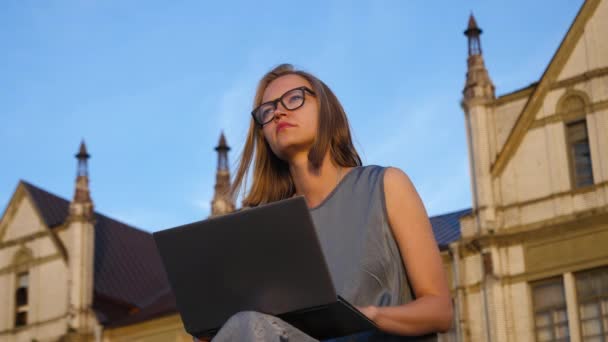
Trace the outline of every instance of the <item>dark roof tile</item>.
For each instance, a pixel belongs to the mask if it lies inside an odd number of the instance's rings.
[[[31,196],[41,215],[47,226],[51,228],[61,225],[67,217],[69,209],[69,202],[64,199],[24,181],[21,181]]]
[[[440,215],[434,216],[430,218],[431,223],[436,240],[441,250],[446,249],[450,243],[459,239],[461,235],[459,219],[463,216],[467,215],[471,213],[471,208],[457,211]]]

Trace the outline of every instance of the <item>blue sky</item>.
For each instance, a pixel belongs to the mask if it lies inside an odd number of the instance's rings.
[[[217,167],[214,148],[223,129],[232,150],[229,156],[233,171],[245,137],[255,85],[262,74],[279,63],[288,62],[319,76],[335,91],[347,111],[357,147],[365,163],[396,166],[408,173],[416,186],[431,216],[472,206],[463,110],[459,106],[466,69],[466,39],[462,33],[472,10],[484,32],[482,39],[485,63],[500,95],[534,83],[542,74],[581,5],[583,0],[505,1],[278,1],[162,1],[82,0],[60,1],[6,0],[0,2],[0,186],[0,208],[5,208],[21,178],[65,198],[72,198],[76,168],[74,156],[83,137],[92,156],[89,165],[92,193],[97,211],[149,231],[153,231],[208,217]]]

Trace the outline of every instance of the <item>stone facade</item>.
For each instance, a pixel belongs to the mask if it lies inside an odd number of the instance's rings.
[[[489,81],[490,72],[476,74],[486,76],[473,82],[467,81],[463,95],[463,105],[468,131],[474,204],[472,213],[461,219],[462,238],[451,245],[444,258],[450,265],[453,292],[457,306],[456,323],[452,332],[443,336],[443,340],[476,341],[530,341],[557,340],[560,335],[571,341],[584,341],[586,336],[608,336],[608,325],[599,330],[591,318],[581,317],[587,308],[580,303],[578,294],[583,291],[585,272],[608,275],[608,142],[608,39],[608,2],[599,0],[585,2],[541,79],[530,87],[496,98],[487,91],[471,91],[471,87],[483,88]],[[569,124],[585,121],[593,183],[577,188],[575,181],[576,166],[568,138]],[[564,290],[558,296],[541,294],[544,283]],[[555,304],[554,312],[543,311],[541,301],[553,299],[564,304]],[[478,69],[483,56],[473,56]]]

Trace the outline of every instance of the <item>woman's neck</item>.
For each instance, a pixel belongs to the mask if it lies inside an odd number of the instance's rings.
[[[303,195],[309,208],[316,207],[332,192],[348,169],[337,165],[332,161],[328,152],[325,156],[321,165],[318,169],[313,168],[306,155],[296,158],[290,162],[290,171],[296,190],[296,195]]]

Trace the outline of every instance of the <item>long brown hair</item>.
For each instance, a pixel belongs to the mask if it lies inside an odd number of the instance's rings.
[[[310,83],[318,101],[319,118],[317,135],[308,155],[308,160],[314,168],[319,168],[328,149],[333,162],[342,167],[362,166],[362,162],[352,142],[349,126],[345,111],[336,96],[327,85],[312,74],[296,69],[291,64],[281,64],[270,71],[259,81],[254,100],[253,109],[261,104],[265,89],[274,80],[282,76],[293,74],[301,76]],[[273,153],[265,139],[261,128],[251,119],[248,134],[231,191],[232,196],[236,197],[246,179],[252,160],[254,158],[253,178],[250,190],[243,199],[243,206],[255,206],[280,200],[293,196],[295,192],[295,187],[286,162],[280,159]]]

